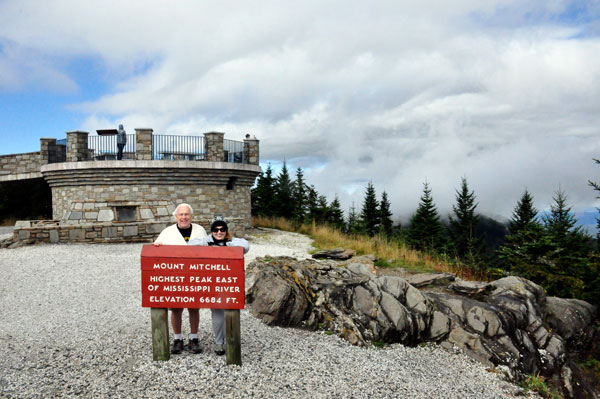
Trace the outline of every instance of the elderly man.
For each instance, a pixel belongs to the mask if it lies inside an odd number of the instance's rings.
[[[191,223],[193,215],[193,208],[188,204],[183,203],[178,205],[173,213],[177,223],[164,229],[156,239],[153,245],[186,245],[190,239],[202,238],[207,236],[206,232],[203,227],[197,224]],[[182,317],[183,309],[177,309],[173,308],[171,311],[171,322],[174,334],[174,340],[171,352],[173,354],[180,354],[183,350],[183,342],[181,329],[182,325]],[[195,353],[201,353],[198,339],[199,309],[188,309],[190,326],[189,345],[189,349]]]

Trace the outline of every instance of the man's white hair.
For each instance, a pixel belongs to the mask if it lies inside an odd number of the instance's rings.
[[[185,203],[182,203],[178,205],[177,206],[173,212],[173,216],[175,217],[177,213],[179,208],[182,206],[187,206],[189,208],[191,216],[192,214],[193,216],[193,209],[189,204]]]

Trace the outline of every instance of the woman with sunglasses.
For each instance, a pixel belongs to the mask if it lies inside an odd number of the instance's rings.
[[[235,238],[229,233],[226,221],[222,217],[217,217],[213,222],[211,226],[211,235],[203,238],[198,238],[190,240],[188,245],[215,246],[238,246],[243,248],[244,254],[246,254],[250,248],[247,240],[240,238]],[[212,321],[212,325],[216,346],[215,351],[216,355],[221,356],[225,354],[225,313],[223,309],[211,309]]]

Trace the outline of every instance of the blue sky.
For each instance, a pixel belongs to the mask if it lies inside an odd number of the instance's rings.
[[[271,1],[94,1],[61,0],[52,2],[0,0],[0,155],[39,150],[39,137],[64,138],[66,130],[94,131],[123,123],[130,133],[137,127],[152,127],[157,133],[190,134],[222,130],[229,139],[241,140],[247,132],[261,140],[261,160],[278,165],[285,158],[292,171],[302,166],[307,180],[330,199],[338,195],[344,208],[361,202],[367,182],[372,181],[378,193],[387,191],[396,220],[407,219],[415,209],[427,179],[441,213],[449,212],[462,176],[466,176],[478,199],[481,213],[507,218],[526,187],[533,194],[538,210],[549,209],[555,190],[563,189],[576,212],[593,212],[600,204],[587,180],[600,181],[600,167],[591,160],[600,156],[600,1],[483,0],[437,1],[306,1],[293,4]]]

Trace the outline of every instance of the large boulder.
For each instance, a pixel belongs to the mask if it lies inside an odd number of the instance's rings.
[[[349,263],[340,265],[326,261],[318,262],[310,260],[299,261],[283,257],[266,260],[259,258],[247,267],[246,301],[254,315],[268,324],[276,325],[327,329],[335,332],[354,344],[363,345],[371,341],[414,343],[427,338],[429,324],[434,310],[433,305],[421,292],[401,278],[388,276],[377,277],[365,263]]]
[[[566,299],[555,297],[547,297],[544,309],[545,319],[551,329],[558,333],[565,341],[570,351],[581,351],[586,349],[585,344],[590,342],[593,337],[593,323],[596,318],[596,308],[587,302],[575,299]]]
[[[457,281],[452,275],[421,275],[408,280],[397,276],[378,276],[372,272],[373,265],[369,261],[338,263],[334,261],[296,260],[288,257],[265,259],[259,258],[247,267],[246,301],[254,315],[268,324],[330,330],[355,345],[364,345],[374,341],[414,344],[427,340],[438,342],[444,347],[458,347],[474,358],[487,365],[507,368],[515,379],[537,374],[552,378],[567,397],[579,397],[587,385],[578,380],[582,374],[573,360],[577,352],[589,347],[594,335],[595,308],[584,301],[547,297],[540,286],[528,280],[516,277],[508,277],[490,283]],[[410,281],[422,286],[419,290]]]

